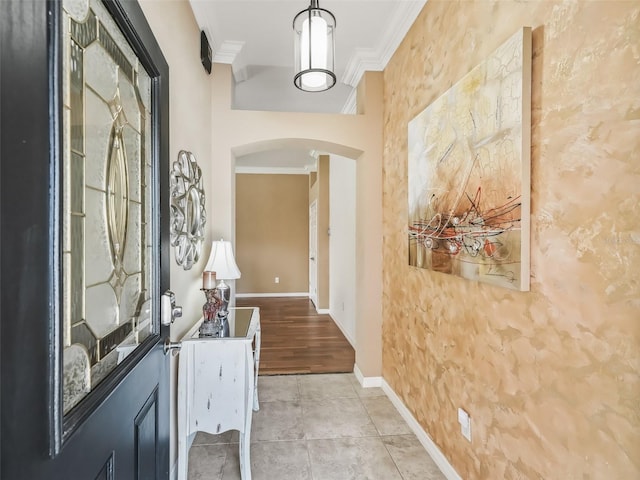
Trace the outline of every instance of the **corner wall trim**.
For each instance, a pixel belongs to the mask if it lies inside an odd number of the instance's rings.
[[[382,389],[412,430],[420,442],[448,480],[462,480],[462,479],[444,455],[414,417],[398,396],[383,378],[381,378]]]
[[[356,88],[365,71],[383,71],[403,39],[426,3],[426,0],[408,2],[399,2],[396,9],[387,21],[390,27],[385,31],[386,35],[378,41],[376,48],[358,48],[349,60],[341,82]]]

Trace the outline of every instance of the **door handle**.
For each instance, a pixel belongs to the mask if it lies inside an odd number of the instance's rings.
[[[161,323],[166,326],[171,325],[175,319],[182,316],[182,306],[176,306],[175,293],[169,290],[168,290],[161,296]]]
[[[165,355],[169,354],[170,351],[174,356],[180,351],[182,342],[171,342],[168,336],[165,340],[163,347],[164,353]]]

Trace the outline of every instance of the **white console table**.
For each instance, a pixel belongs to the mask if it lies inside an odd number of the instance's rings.
[[[238,430],[240,434],[239,448],[241,479],[251,480],[250,457],[250,439],[252,412],[259,410],[257,386],[261,338],[259,308],[229,308],[229,338],[199,338],[199,329],[202,319],[183,337],[179,354],[178,379],[178,480],[187,480],[189,446],[198,431],[219,434],[229,430]]]

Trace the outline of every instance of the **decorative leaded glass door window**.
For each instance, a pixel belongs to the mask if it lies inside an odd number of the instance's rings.
[[[62,263],[63,267],[63,410],[65,414],[75,406],[146,338],[159,328],[152,323],[152,310],[156,304],[151,297],[152,285],[156,280],[154,256],[156,252],[151,240],[156,227],[150,208],[153,199],[151,155],[151,79],[101,2],[93,0],[63,0],[63,112],[64,136]]]

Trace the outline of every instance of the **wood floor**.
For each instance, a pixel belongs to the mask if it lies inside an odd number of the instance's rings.
[[[355,351],[330,316],[326,314],[317,314],[312,302],[307,297],[245,297],[236,299],[236,306],[259,306],[262,335],[260,367],[260,375],[320,373],[337,373],[352,372],[355,360]]]

